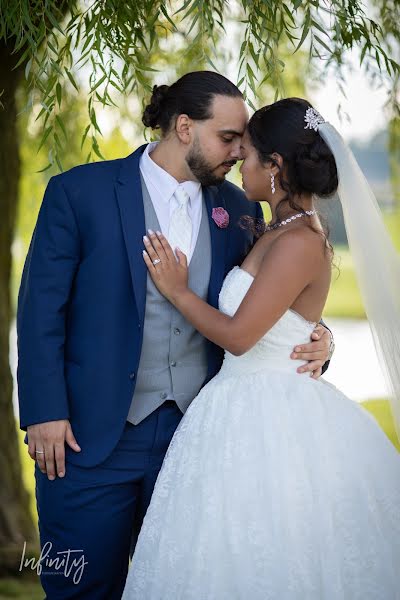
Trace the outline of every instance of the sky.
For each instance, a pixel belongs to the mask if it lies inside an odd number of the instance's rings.
[[[328,78],[324,85],[312,94],[312,102],[326,120],[332,123],[341,133],[346,140],[353,139],[364,142],[371,138],[373,134],[385,127],[389,118],[384,107],[387,97],[387,91],[383,86],[377,87],[372,85],[365,74],[359,68],[346,76],[346,98],[344,98],[338,90],[337,81],[333,75]],[[350,120],[349,122],[340,122],[337,111],[339,103],[341,103]]]

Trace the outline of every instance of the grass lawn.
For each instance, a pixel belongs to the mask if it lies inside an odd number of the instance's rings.
[[[334,246],[335,253],[334,264],[340,268],[340,274],[337,269],[333,269],[332,276],[332,281],[327,303],[323,313],[324,317],[347,318],[361,319],[366,317],[360,293],[356,279],[352,257],[347,246]],[[400,252],[400,213],[391,213],[384,216],[385,224],[393,242],[398,251]]]
[[[365,312],[357,282],[352,258],[348,248],[340,246],[335,249],[334,264],[338,267],[340,271],[334,268],[332,272],[332,280],[327,302],[323,312],[324,317],[363,319],[367,318]]]
[[[36,581],[26,580],[21,578],[21,580],[13,579],[0,579],[0,600],[42,600],[45,596],[41,586]]]
[[[388,401],[384,399],[375,399],[363,402],[362,406],[370,412],[376,419],[381,427],[397,449],[400,451],[400,444],[397,437]]]

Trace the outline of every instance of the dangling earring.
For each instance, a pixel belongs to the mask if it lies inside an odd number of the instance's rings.
[[[271,173],[271,188],[272,194],[275,194],[275,178],[273,173]]]

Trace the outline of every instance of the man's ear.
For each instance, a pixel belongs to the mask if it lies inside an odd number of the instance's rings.
[[[176,134],[178,138],[182,143],[187,144],[191,143],[192,131],[192,120],[185,114],[180,114],[176,120],[175,128]]]

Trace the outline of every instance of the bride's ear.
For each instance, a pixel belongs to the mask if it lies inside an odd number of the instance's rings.
[[[263,165],[266,172],[269,177],[272,173],[276,178],[283,167],[283,159],[281,155],[275,152],[275,153],[271,154],[267,160]]]
[[[278,153],[274,152],[270,157],[274,160],[273,161],[270,165],[274,173],[275,176],[279,170],[280,171],[281,171],[283,167],[283,160],[282,156]]]

